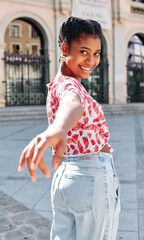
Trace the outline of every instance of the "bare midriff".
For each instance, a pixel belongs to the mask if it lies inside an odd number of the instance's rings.
[[[107,144],[99,151],[103,152],[110,153],[110,150]]]

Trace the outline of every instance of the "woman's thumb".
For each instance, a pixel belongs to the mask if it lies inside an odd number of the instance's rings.
[[[56,170],[60,165],[64,158],[64,156],[63,156],[65,152],[66,148],[66,143],[65,141],[61,141],[56,147],[55,155],[53,156],[52,165],[53,169]]]

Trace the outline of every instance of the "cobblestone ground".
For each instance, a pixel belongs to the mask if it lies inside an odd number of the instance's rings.
[[[50,240],[49,236],[51,224],[50,221],[44,218],[35,212],[29,209],[15,200],[11,197],[7,195],[2,192],[0,192],[0,240]]]

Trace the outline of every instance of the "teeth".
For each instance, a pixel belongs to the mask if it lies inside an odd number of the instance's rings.
[[[81,68],[87,71],[90,71],[92,69],[90,68],[86,68],[81,66]]]

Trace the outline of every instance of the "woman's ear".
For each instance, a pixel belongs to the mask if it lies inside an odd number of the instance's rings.
[[[67,57],[68,53],[68,46],[63,42],[61,46],[62,51],[63,55],[63,56]]]

